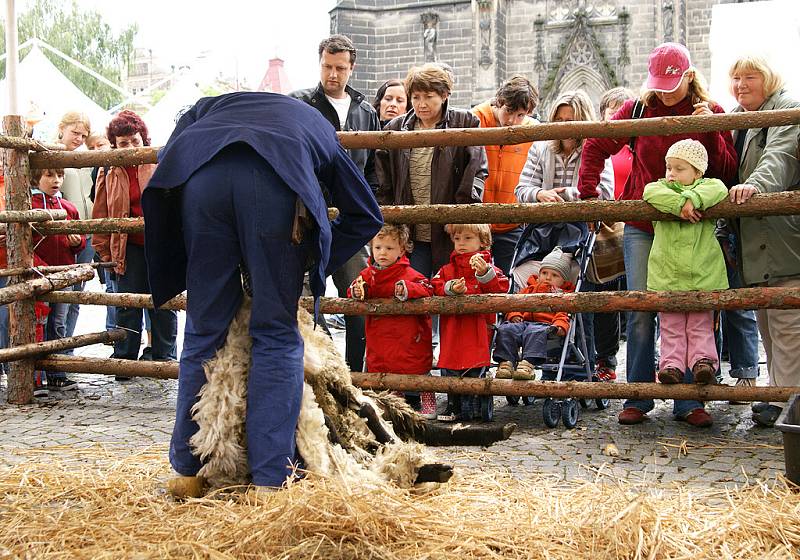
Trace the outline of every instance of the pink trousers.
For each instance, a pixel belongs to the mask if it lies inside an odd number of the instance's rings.
[[[713,311],[684,313],[671,313],[665,312],[659,313],[661,348],[659,367],[660,371],[670,366],[683,371],[692,368],[697,361],[703,358],[710,359],[718,367],[718,357],[715,344],[713,317]]]

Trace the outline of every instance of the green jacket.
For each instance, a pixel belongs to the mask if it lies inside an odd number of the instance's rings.
[[[696,224],[681,220],[677,221],[657,221],[653,223],[655,235],[649,257],[647,286],[648,290],[661,291],[673,290],[678,291],[727,289],[728,285],[725,262],[720,245],[715,236],[715,220],[703,220]],[[675,182],[669,182],[664,179],[646,185],[643,194],[643,199],[662,212],[679,216],[686,199],[690,199],[697,210],[706,210],[726,198],[729,192],[721,180],[702,178],[687,187]]]
[[[740,266],[742,270],[744,283],[750,285],[787,277],[800,276],[800,215],[755,218],[740,218],[739,225]],[[800,181],[800,164],[797,160],[799,125],[747,130],[739,170],[739,183],[756,186],[763,193],[796,190]],[[767,99],[759,110],[787,109],[800,107],[800,103],[790,98],[782,89]],[[732,112],[741,112],[744,108],[738,107]]]

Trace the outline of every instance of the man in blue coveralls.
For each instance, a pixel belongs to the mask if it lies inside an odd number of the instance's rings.
[[[381,212],[367,182],[337,140],[334,127],[314,108],[285,96],[261,92],[243,92],[202,99],[181,117],[170,139],[159,154],[159,165],[143,194],[142,203],[146,220],[145,239],[150,285],[156,307],[187,289],[187,318],[180,367],[176,420],[168,456],[173,467],[181,476],[195,476],[202,465],[192,452],[188,441],[198,428],[190,411],[206,378],[201,365],[223,345],[229,326],[243,299],[240,264],[250,272],[253,296],[250,332],[253,340],[251,369],[248,377],[246,426],[248,457],[254,486],[280,487],[285,480],[295,459],[295,432],[303,387],[303,342],[298,330],[296,316],[304,272],[310,268],[311,285],[315,298],[324,292],[324,279],[357,252],[376,234],[382,224]],[[328,202],[340,209],[339,217],[330,223],[327,212]]]

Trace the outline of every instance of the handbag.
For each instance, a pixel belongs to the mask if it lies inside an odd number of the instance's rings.
[[[588,264],[587,275],[590,282],[597,284],[602,284],[616,280],[625,274],[625,269],[623,249],[623,242],[624,222],[615,222],[609,223],[601,222],[596,232],[596,238],[594,248]]]

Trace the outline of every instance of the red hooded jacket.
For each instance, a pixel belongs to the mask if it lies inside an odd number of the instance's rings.
[[[490,349],[491,333],[488,327],[496,322],[496,314],[492,313],[475,314],[440,315],[440,332],[441,344],[438,364],[440,368],[462,370],[490,365]],[[470,258],[477,253],[467,253],[459,254],[454,251],[451,255],[449,263],[442,267],[432,280],[435,295],[444,296],[447,282],[463,277],[466,282],[467,294],[506,293],[509,287],[509,280],[498,267],[492,265],[492,257],[490,251],[478,251],[494,271],[494,276],[485,283],[479,281],[469,263]]]
[[[570,323],[568,314],[565,312],[523,312],[515,311],[507,314],[506,318],[509,322],[513,317],[522,317],[523,321],[543,323],[550,324],[561,328],[567,333]],[[528,278],[526,287],[519,291],[519,294],[546,293],[553,293],[553,287],[548,284],[539,283],[537,275],[533,274]],[[569,282],[565,282],[559,290],[565,292],[570,291],[574,291],[574,285]]]
[[[43,237],[33,232],[33,242],[35,247],[35,255],[39,256],[48,266],[76,264],[76,255],[85,248],[86,240],[85,235],[81,235],[81,243],[74,247],[70,246],[67,235],[52,235]],[[79,218],[79,213],[74,205],[61,197],[50,196],[37,189],[32,190],[32,209],[67,210],[67,220],[74,220]]]
[[[366,367],[368,372],[390,372],[408,374],[425,374],[430,371],[433,357],[431,318],[426,315],[367,315],[365,322],[366,344]],[[377,268],[372,264],[362,271],[359,276],[364,281],[365,299],[390,298],[394,299],[396,282],[405,281],[408,299],[427,297],[433,295],[433,289],[427,278],[412,268],[406,256],[402,256],[396,263],[384,269]],[[352,289],[358,277],[348,289],[347,296],[352,298]]]

